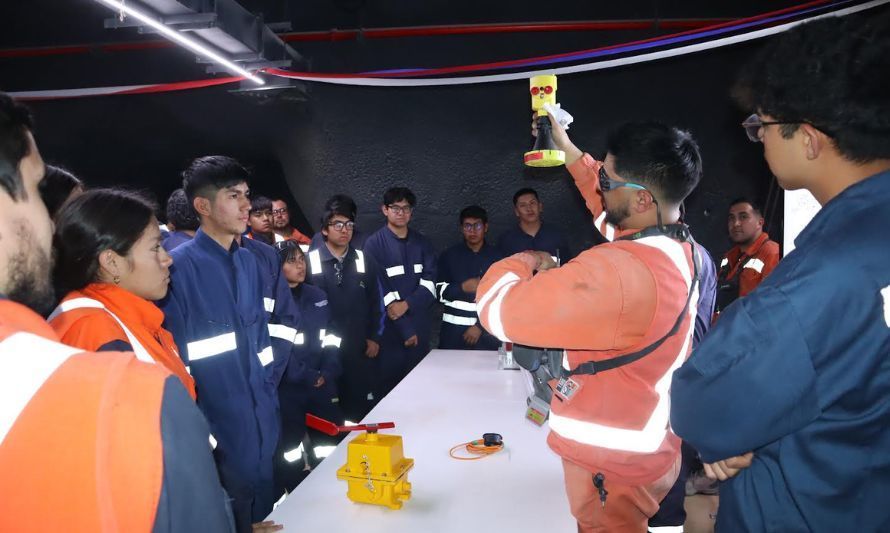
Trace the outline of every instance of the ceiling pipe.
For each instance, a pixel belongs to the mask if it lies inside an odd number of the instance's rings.
[[[682,19],[564,22],[471,25],[449,25],[391,28],[380,28],[280,33],[279,37],[286,42],[337,42],[364,39],[372,39],[512,33],[529,32],[632,31],[670,29],[697,29],[733,20],[732,18],[713,19]],[[168,41],[158,40],[88,45],[67,45],[47,47],[14,48],[0,49],[0,58],[20,58],[83,54],[94,51],[107,52],[121,52],[142,50],[171,48],[176,45]]]

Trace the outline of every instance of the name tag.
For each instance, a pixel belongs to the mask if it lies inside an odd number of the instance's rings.
[[[576,395],[582,386],[580,382],[578,382],[571,378],[568,379],[564,378],[560,378],[554,392],[560,399],[567,402],[571,400],[574,395]]]

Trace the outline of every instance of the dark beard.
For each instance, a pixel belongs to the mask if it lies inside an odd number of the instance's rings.
[[[55,303],[55,293],[51,281],[52,260],[48,254],[37,246],[33,239],[30,231],[23,228],[16,237],[20,240],[21,248],[9,258],[8,269],[7,291],[6,296],[10,299],[26,306],[44,316],[50,311]]]
[[[623,221],[627,219],[630,215],[630,211],[626,204],[623,208],[613,209],[606,208],[606,216],[605,221],[610,224],[614,226],[619,227]]]

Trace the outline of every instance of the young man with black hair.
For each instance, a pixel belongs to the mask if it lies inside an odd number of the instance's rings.
[[[698,450],[711,477],[722,479],[717,531],[886,531],[890,525],[890,510],[885,501],[890,488],[890,380],[890,239],[886,230],[890,223],[890,95],[883,73],[890,72],[890,12],[885,8],[866,17],[830,18],[808,23],[772,39],[753,57],[742,75],[737,92],[744,107],[756,112],[742,123],[750,140],[763,143],[765,157],[780,186],[787,190],[807,189],[823,207],[795,240],[795,247],[759,287],[727,309],[687,363],[673,375],[671,420],[676,432]]]
[[[625,124],[608,134],[606,159],[600,163],[576,147],[559,124],[552,120],[554,142],[565,152],[567,165],[604,235],[612,237],[611,241],[587,250],[560,268],[547,252],[521,252],[494,264],[483,277],[476,294],[481,323],[501,340],[529,345],[565,348],[563,375],[551,404],[549,445],[563,460],[569,505],[581,531],[644,532],[680,472],[680,440],[670,431],[668,390],[672,371],[680,366],[690,352],[698,303],[700,258],[685,226],[679,223],[681,203],[697,185],[701,175],[701,160],[697,144],[688,132],[654,122]]]
[[[387,221],[386,225],[368,237],[365,243],[365,251],[379,267],[381,272],[382,300],[387,315],[381,340],[381,366],[384,384],[384,393],[388,393],[430,350],[433,306],[437,298],[435,286],[436,272],[436,254],[430,241],[425,236],[408,227],[417,202],[416,197],[410,189],[403,187],[394,187],[384,192],[381,210]]]
[[[341,339],[340,352],[342,371],[338,385],[342,410],[349,421],[359,422],[383,395],[383,386],[379,343],[382,331],[383,309],[378,280],[379,271],[373,258],[351,245],[354,228],[355,206],[351,199],[339,199],[335,196],[326,202],[326,209],[321,219],[323,244],[306,254],[307,269],[306,282],[323,289],[327,295],[331,328]]]
[[[273,229],[272,201],[268,198],[264,196],[259,195],[251,198],[251,207],[248,224],[249,231],[245,236],[271,246],[275,243],[275,236]]]
[[[537,191],[531,188],[521,188],[513,196],[514,213],[518,221],[517,226],[501,234],[498,240],[498,246],[505,257],[524,251],[546,251],[552,256],[557,264],[563,264],[571,258],[566,238],[562,233],[545,224],[541,218],[544,206],[538,195]]]
[[[779,244],[769,239],[769,235],[763,231],[764,219],[760,208],[748,198],[739,198],[732,201],[727,219],[729,236],[734,245],[724,256],[720,264],[720,271],[718,277],[718,293],[715,317],[733,302],[751,292],[774,270],[780,259]]]
[[[280,242],[286,240],[296,240],[299,244],[307,246],[311,244],[311,239],[292,226],[290,219],[289,206],[285,200],[281,198],[275,198],[272,202],[272,225],[274,233],[274,242]]]
[[[247,170],[234,159],[223,156],[206,156],[193,160],[183,173],[183,187],[202,223],[194,239],[174,249],[169,294],[159,305],[165,313],[165,326],[173,335],[183,359],[195,380],[199,406],[209,421],[215,444],[215,454],[222,483],[231,497],[236,526],[239,531],[250,531],[252,524],[260,521],[271,512],[275,497],[273,486],[273,458],[279,438],[278,400],[270,369],[274,359],[264,302],[263,275],[256,256],[235,242],[246,230],[250,206]]]
[[[232,531],[231,518],[207,443],[209,435],[207,423],[179,380],[163,367],[138,361],[133,353],[88,353],[61,344],[53,331],[37,313],[49,311],[54,301],[51,273],[52,223],[38,191],[45,167],[31,133],[32,123],[28,110],[0,92],[0,402],[4,407],[0,416],[0,490],[0,531],[197,531]]]
[[[473,205],[462,209],[459,216],[459,227],[464,240],[446,250],[439,258],[437,288],[440,300],[444,306],[440,335],[439,348],[446,349],[496,350],[500,345],[500,341],[482,328],[478,321],[476,310],[476,289],[482,276],[493,263],[503,258],[503,254],[496,248],[486,242],[485,237],[488,231],[488,213],[481,207]]]
[[[339,205],[338,210],[349,215],[352,222],[355,223],[357,216],[357,205],[353,199],[349,196],[344,194],[335,194],[326,201],[323,207],[323,213],[328,213],[334,204]],[[363,244],[367,236],[364,232],[360,231],[358,227],[353,226],[351,239],[348,246],[361,250],[363,248]],[[313,236],[309,251],[319,249],[326,241],[322,231],[320,230]]]
[[[194,236],[200,224],[197,215],[189,202],[184,190],[180,188],[173,191],[169,197],[166,206],[167,225],[169,233],[162,243],[162,246],[169,252],[182,244],[191,240]]]

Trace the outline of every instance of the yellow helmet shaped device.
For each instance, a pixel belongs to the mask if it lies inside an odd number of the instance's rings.
[[[532,150],[524,154],[524,162],[527,166],[536,167],[553,167],[565,164],[565,153],[557,148],[552,138],[551,125],[544,107],[545,103],[556,104],[557,77],[553,75],[540,75],[530,78],[530,92],[532,104],[532,108],[537,114],[536,122],[537,126],[537,136],[535,144]]]

